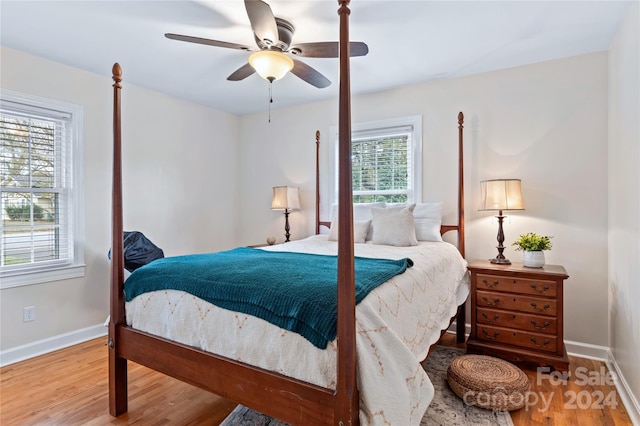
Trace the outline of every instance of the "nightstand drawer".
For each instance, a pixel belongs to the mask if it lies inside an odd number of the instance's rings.
[[[482,325],[477,325],[477,332],[478,340],[483,341],[494,342],[552,352],[556,352],[557,346],[557,337],[553,336],[527,332],[499,327],[494,327]]]
[[[533,332],[557,335],[557,319],[553,317],[540,316],[509,311],[504,311],[482,308],[478,307],[477,312],[477,323],[483,324],[513,328]]]
[[[556,297],[557,293],[557,286],[555,281],[551,281],[536,279],[527,279],[493,275],[477,274],[476,281],[477,290],[490,290],[537,295],[552,297]]]
[[[557,312],[557,300],[532,297],[493,292],[477,291],[477,306],[510,310],[514,310],[527,313],[531,313],[545,315],[556,316]]]

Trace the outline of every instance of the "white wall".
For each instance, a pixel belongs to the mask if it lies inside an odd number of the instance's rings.
[[[610,49],[609,62],[609,273],[610,346],[616,362],[635,398],[635,415],[640,416],[640,264],[640,71],[640,3],[634,2]]]
[[[478,212],[479,181],[490,178],[513,177],[522,179],[526,211],[514,213],[505,225],[507,257],[515,261],[521,261],[521,255],[509,246],[519,234],[531,231],[554,236],[554,249],[547,253],[547,263],[564,265],[570,276],[565,289],[565,339],[597,345],[608,345],[607,278],[607,54],[603,52],[467,77],[416,85],[364,96],[353,96],[353,123],[419,114],[423,115],[423,201],[443,200],[447,204],[446,215],[451,221],[455,219],[457,170],[457,112],[465,112],[465,171],[468,259],[495,257],[497,225],[490,213]],[[332,143],[328,130],[338,122],[336,101],[272,110],[272,122],[268,123],[264,114],[241,117],[242,182],[241,217],[243,242],[263,242],[266,235],[275,234],[282,240],[283,216],[269,210],[271,185],[300,185],[304,210],[291,215],[292,238],[299,239],[314,232],[314,133],[318,128],[323,135],[323,176],[327,176]]]
[[[238,117],[175,99],[127,84],[127,65],[123,63],[123,125],[125,229],[142,231],[169,255],[229,248],[235,244],[237,221],[233,213],[238,207],[236,178],[238,158],[233,142],[238,139]],[[84,152],[85,248],[86,274],[84,278],[0,290],[0,351],[5,354],[18,347],[102,324],[108,314],[109,282],[109,265],[106,255],[110,245],[112,129],[112,83],[110,73],[112,63],[105,64],[105,76],[100,76],[3,47],[1,49],[0,88],[78,104],[84,107]],[[22,309],[26,306],[36,306],[36,322],[22,323]]]
[[[300,106],[294,108],[272,110],[270,124],[265,113],[261,113],[241,117],[241,132],[240,155],[242,159],[240,185],[243,189],[240,199],[241,206],[239,219],[243,226],[240,235],[242,244],[253,244],[264,243],[267,236],[275,236],[278,242],[284,241],[284,219],[282,211],[271,211],[272,187],[282,185],[299,186],[302,210],[291,213],[289,219],[291,227],[292,240],[301,239],[313,233],[315,224],[315,131],[321,130],[321,147],[327,147],[328,126],[336,121],[337,113],[337,106],[335,102],[325,102]]]

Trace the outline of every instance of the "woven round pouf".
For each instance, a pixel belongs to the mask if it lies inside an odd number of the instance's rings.
[[[454,359],[449,366],[447,372],[447,380],[452,390],[467,404],[487,409],[493,409],[505,411],[511,411],[519,409],[525,405],[527,393],[530,389],[530,383],[526,374],[516,366],[506,361],[493,357],[482,355],[463,355]]]

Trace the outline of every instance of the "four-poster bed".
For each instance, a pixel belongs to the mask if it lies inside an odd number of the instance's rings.
[[[120,94],[122,74],[119,64],[115,64],[113,69],[114,89],[114,139],[111,292],[111,315],[109,325],[109,408],[112,415],[117,416],[127,411],[127,359],[136,362],[292,424],[315,424],[358,425],[362,409],[368,409],[370,415],[376,417],[371,411],[380,407],[361,407],[358,383],[363,383],[363,378],[358,376],[358,362],[362,354],[356,350],[356,336],[362,333],[360,310],[356,319],[355,257],[353,228],[354,224],[351,188],[350,143],[351,134],[350,115],[348,1],[339,1],[340,33],[339,183],[337,264],[337,339],[329,346],[334,352],[334,370],[328,375],[336,380],[327,387],[292,377],[287,371],[272,370],[241,361],[244,357],[224,356],[142,330],[130,325],[139,309],[133,304],[125,304],[124,279],[122,204]],[[464,257],[464,226],[462,177],[462,112],[458,116],[459,132],[459,162],[458,225],[440,227],[442,233],[452,230],[458,231],[458,248]],[[464,339],[464,300],[467,294],[452,291],[451,299],[456,301],[454,305],[449,304],[448,309],[457,309],[458,339]],[[330,222],[321,222],[317,210],[316,233],[321,225],[330,226]],[[319,144],[319,132],[315,141]]]

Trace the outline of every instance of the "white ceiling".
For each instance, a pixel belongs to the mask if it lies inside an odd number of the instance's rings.
[[[170,32],[255,46],[243,1],[13,1],[1,0],[0,5],[0,44],[109,77],[114,61],[122,64],[124,81],[235,114],[244,114],[267,110],[268,83],[256,74],[235,83],[225,78],[248,60],[248,52],[170,40],[163,35]],[[368,56],[353,58],[351,62],[352,94],[368,93],[408,84],[472,74],[594,52],[607,50],[632,1],[408,1],[353,0],[350,5],[350,40],[367,42],[370,50]],[[292,42],[337,41],[339,34],[338,2],[333,0],[299,1],[268,0],[275,16],[290,20],[296,28]],[[322,73],[334,83],[326,89],[318,89],[289,74],[273,84],[273,109],[338,97],[338,59],[298,58]]]

